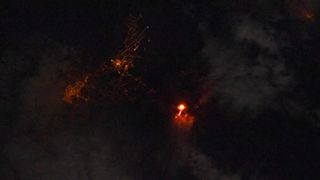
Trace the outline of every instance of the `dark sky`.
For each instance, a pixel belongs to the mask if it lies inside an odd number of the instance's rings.
[[[1,118],[0,125],[0,180],[41,180],[52,179],[103,180],[107,179],[124,180],[138,179],[263,180],[320,179],[320,95],[320,57],[319,53],[320,39],[319,3],[315,0],[241,0],[181,1],[177,0],[163,1],[106,1],[51,1],[1,2],[0,9],[0,93]],[[144,38],[129,77],[120,78],[115,72],[103,74],[90,79],[90,88],[85,88],[84,93],[90,100],[69,104],[63,101],[63,94],[66,87],[87,73],[92,73],[104,63],[115,57],[123,47],[129,16],[141,16],[140,27],[150,27],[144,34]],[[188,106],[188,113],[196,119],[191,129],[180,129],[174,125],[173,117],[179,102],[185,102]]]

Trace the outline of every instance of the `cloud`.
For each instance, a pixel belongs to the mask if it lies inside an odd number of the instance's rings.
[[[239,24],[235,24],[231,40],[226,40],[215,37],[201,24],[200,29],[204,35],[204,41],[205,45],[203,51],[203,57],[209,61],[211,65],[211,70],[210,77],[214,82],[214,94],[219,97],[223,104],[232,104],[232,108],[237,111],[248,110],[253,114],[267,108],[272,108],[275,99],[280,93],[288,90],[292,82],[292,74],[290,74],[280,50],[285,44],[281,39],[276,39],[274,29],[270,26],[262,24],[252,19],[245,18]]]
[[[5,150],[11,165],[18,173],[17,175],[22,179],[37,179],[41,180],[48,179],[96,179],[94,180],[111,179],[126,180],[133,179],[127,175],[117,158],[112,148],[111,142],[102,139],[101,136],[89,135],[78,135],[76,136],[72,133],[69,132],[56,135],[50,139],[49,149],[40,144],[29,137],[22,137],[14,139],[7,145]],[[100,147],[92,151],[92,146]]]
[[[273,33],[274,33],[271,27],[265,26],[256,21],[247,18],[243,18],[240,24],[236,25],[235,31],[234,33],[235,39],[241,42],[244,41],[251,42],[256,44],[261,48],[267,49],[268,50],[274,53],[279,48],[278,45],[279,41],[277,42],[274,38]]]
[[[73,49],[57,43],[28,41],[27,44],[34,48],[29,48],[23,44],[23,50],[19,53],[14,51],[13,55],[7,52],[7,56],[1,57],[7,62],[8,68],[1,67],[5,71],[6,83],[8,83],[16,77],[20,80],[13,83],[10,88],[15,87],[18,95],[11,99],[15,99],[14,103],[7,108],[15,114],[16,119],[12,122],[14,130],[14,136],[8,140],[8,144],[4,148],[4,155],[7,160],[5,166],[10,167],[6,174],[8,178],[33,179],[45,180],[46,179],[107,179],[130,180],[134,178],[129,175],[126,169],[137,156],[138,152],[136,147],[129,147],[126,143],[122,144],[128,151],[132,151],[130,157],[123,155],[121,150],[116,151],[119,146],[112,139],[116,136],[111,133],[107,133],[110,129],[105,130],[105,126],[99,126],[95,123],[101,119],[109,122],[113,121],[113,114],[102,113],[89,116],[88,111],[83,111],[67,106],[62,100],[64,89],[67,83],[67,76],[70,70],[70,65],[78,61],[80,57],[76,55]],[[29,74],[24,77],[23,74]]]
[[[224,170],[217,168],[219,167],[214,166],[214,161],[211,160],[211,158],[200,151],[195,147],[189,143],[184,139],[179,139],[179,142],[175,145],[177,145],[175,151],[177,158],[176,156],[177,165],[189,167],[192,172],[192,174],[196,179],[203,180],[240,180],[242,179],[240,175],[233,173],[226,173],[222,171]]]
[[[20,92],[23,105],[21,109],[21,119],[22,123],[26,123],[32,121],[32,124],[42,126],[38,128],[43,128],[48,125],[52,122],[56,122],[62,116],[63,110],[63,104],[61,100],[62,95],[64,86],[66,83],[65,77],[67,62],[61,62],[60,58],[64,59],[64,55],[57,53],[61,57],[44,57],[40,64],[39,68],[36,72],[34,76],[24,82],[26,86],[20,90],[22,91]]]

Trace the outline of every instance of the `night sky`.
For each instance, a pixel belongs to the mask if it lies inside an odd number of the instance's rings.
[[[88,1],[9,1],[0,3],[0,113],[0,180],[7,180],[149,180],[305,180],[320,180],[320,45],[320,3],[316,0],[210,0],[188,1],[172,0],[166,1],[120,0]],[[128,75],[119,75],[113,68],[91,78],[80,93],[87,98],[70,104],[63,100],[66,87],[74,83],[86,74],[96,72],[105,62],[109,63],[123,47],[131,17],[141,17],[138,26],[144,35]],[[188,108],[183,112],[195,121],[187,128],[177,125],[176,117],[178,103],[184,103]]]

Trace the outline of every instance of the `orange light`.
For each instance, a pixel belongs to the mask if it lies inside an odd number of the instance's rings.
[[[190,114],[186,114],[184,115],[180,115],[176,116],[174,120],[174,124],[178,127],[182,129],[190,129],[193,125],[195,120],[194,116],[188,115]]]
[[[191,128],[194,123],[195,119],[194,116],[188,114],[187,109],[187,105],[182,103],[177,106],[178,111],[173,120],[175,126],[178,127],[180,128],[178,129],[189,130]]]
[[[121,60],[117,59],[115,60],[111,60],[111,61],[116,68],[121,66],[122,63]]]
[[[302,20],[309,22],[313,22],[315,19],[316,14],[315,13],[313,9],[312,10],[310,6],[307,5],[310,4],[305,1],[307,0],[286,0],[286,2],[289,8],[293,13],[296,17]]]
[[[127,36],[124,41],[123,49],[119,50],[117,54],[115,59],[111,59],[111,64],[109,61],[105,62],[96,70],[87,74],[91,74],[90,75],[90,79],[94,79],[108,74],[111,69],[115,70],[121,77],[127,77],[131,76],[128,71],[131,67],[132,69],[134,65],[134,61],[138,56],[138,50],[142,43],[146,31],[149,27],[142,29],[139,27],[140,21],[141,23],[142,16],[135,17],[130,15],[129,19]],[[88,85],[89,75],[86,74],[79,79],[78,79],[73,83],[67,85],[64,92],[63,101],[68,102],[66,103],[72,104],[80,100],[87,101],[89,97],[85,97],[81,94],[83,89],[90,89],[85,87],[89,86]],[[117,89],[123,88],[122,78],[119,77],[117,80],[119,82],[121,81],[120,85],[115,85]],[[111,81],[111,82],[113,86],[113,81]]]
[[[302,10],[302,12],[301,13],[305,20],[309,20],[310,21],[314,20],[315,14],[311,11],[306,10]]]
[[[187,107],[183,104],[180,104],[178,107],[178,110],[182,111]]]
[[[85,75],[83,78],[77,81],[73,84],[68,85],[65,90],[63,100],[68,103],[72,104],[73,103],[75,99],[81,99],[87,101],[88,99],[82,96],[81,95],[81,91],[88,82],[89,76],[90,75]]]
[[[177,107],[179,111],[178,116],[180,116],[182,112],[186,109],[186,105],[182,104],[179,104],[181,105],[177,105],[179,106]]]

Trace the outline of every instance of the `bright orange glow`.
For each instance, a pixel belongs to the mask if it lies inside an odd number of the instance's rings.
[[[194,123],[195,119],[194,117],[190,115],[186,112],[187,106],[188,105],[183,104],[179,104],[177,107],[178,111],[179,110],[177,114],[176,114],[174,118],[174,122],[175,126],[180,127],[178,128],[183,129],[187,130],[191,128]]]
[[[186,107],[184,104],[180,104],[178,107],[179,110],[182,111],[187,108]]]
[[[178,116],[180,116],[182,112],[186,109],[186,105],[182,104],[181,103],[178,107],[179,113],[178,111]]]

